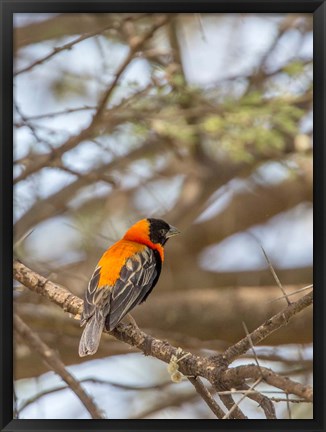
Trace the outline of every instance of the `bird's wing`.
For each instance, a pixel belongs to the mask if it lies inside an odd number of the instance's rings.
[[[109,307],[106,313],[107,317],[106,324],[112,330],[122,318],[132,309],[138,304],[143,302],[154,287],[160,274],[161,268],[161,260],[158,253],[146,246],[144,249],[128,259],[122,269],[119,277],[112,290]]]
[[[84,309],[82,317],[82,324],[91,316],[95,313],[99,313],[103,316],[107,316],[106,326],[112,330],[122,318],[134,307],[144,301],[157,282],[161,269],[161,260],[159,254],[147,246],[140,251],[127,259],[121,270],[118,278],[113,287],[106,286],[101,288],[98,285],[100,279],[101,267],[96,268],[91,278],[85,294],[84,303]]]
[[[89,282],[87,289],[85,293],[84,300],[83,311],[81,319],[81,325],[83,325],[94,313],[97,305],[101,304],[104,299],[104,294],[111,294],[105,290],[98,290],[98,288],[101,272],[101,266],[97,266]]]

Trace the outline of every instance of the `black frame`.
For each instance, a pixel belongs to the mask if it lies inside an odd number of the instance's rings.
[[[0,314],[1,322],[0,341],[1,345],[0,366],[0,431],[28,430],[33,431],[78,431],[103,430],[120,431],[203,430],[236,430],[249,431],[253,429],[287,431],[321,431],[325,430],[325,365],[325,320],[322,309],[324,301],[325,273],[323,266],[325,262],[325,182],[326,175],[323,169],[326,165],[325,150],[325,128],[324,124],[326,100],[326,87],[325,83],[326,69],[325,43],[326,39],[326,0],[252,0],[247,2],[240,0],[219,1],[215,0],[200,2],[196,0],[165,0],[158,2],[154,0],[131,1],[119,0],[105,0],[93,2],[73,0],[41,1],[32,1],[0,0],[1,36],[1,51],[2,55],[0,92],[1,97],[1,143],[0,147],[1,175],[0,187],[1,205],[0,224],[1,228],[0,273],[2,282],[0,288]],[[20,12],[94,12],[151,12],[232,12],[275,13],[298,12],[313,13],[314,22],[314,165],[314,282],[317,301],[314,310],[314,384],[316,397],[313,420],[231,420],[222,424],[212,420],[63,420],[13,420],[13,397],[12,374],[13,365],[12,310],[12,293],[11,289],[12,273],[12,158],[12,90],[13,86],[12,63],[12,14]]]

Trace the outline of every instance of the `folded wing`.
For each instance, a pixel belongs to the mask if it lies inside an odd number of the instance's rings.
[[[127,259],[121,270],[118,278],[113,287],[106,286],[100,287],[98,285],[100,278],[101,267],[96,268],[90,281],[85,295],[84,306],[84,310],[82,318],[82,324],[95,314],[100,318],[106,316],[106,328],[111,331],[125,315],[137,305],[145,301],[147,297],[156,284],[161,271],[161,259],[158,252],[146,246],[139,252]]]

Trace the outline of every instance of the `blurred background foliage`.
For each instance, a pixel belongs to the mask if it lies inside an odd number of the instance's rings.
[[[281,295],[260,247],[261,243],[288,293],[312,283],[312,16],[308,14],[172,14],[121,66],[141,37],[150,33],[160,16],[155,14],[90,14],[16,14],[14,24],[14,215],[15,255],[27,265],[81,297],[101,253],[122,235],[131,224],[143,217],[160,217],[179,228],[183,234],[167,244],[163,275],[148,301],[133,313],[139,326],[151,334],[193,351],[220,350],[244,337],[243,320],[250,331],[286,305],[284,299],[273,301]],[[16,284],[14,292],[16,310],[62,358],[79,379],[93,378],[85,386],[111,418],[207,418],[210,414],[186,383],[171,384],[164,365],[131,352],[129,347],[106,336],[97,355],[87,361],[78,358],[77,347],[81,331],[78,324],[46,301]],[[23,418],[86,418],[88,414],[68,390],[54,391],[59,382],[51,373],[38,377],[48,369],[22,341],[17,340],[15,368],[18,400]],[[312,314],[308,310],[295,318],[288,327],[271,335],[260,353],[267,363],[302,381],[311,382]],[[102,97],[109,88],[110,94],[98,120],[94,121]],[[296,407],[291,416],[309,418],[311,409]],[[128,390],[101,383],[100,379],[130,386]],[[288,417],[286,404],[279,403],[278,415]],[[34,401],[28,398],[43,393],[48,394]],[[260,417],[252,403],[253,416]],[[136,390],[140,385],[148,390]]]

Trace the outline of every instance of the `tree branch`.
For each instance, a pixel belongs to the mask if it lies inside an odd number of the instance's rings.
[[[74,181],[41,201],[35,203],[15,224],[14,229],[16,238],[20,238],[24,233],[37,224],[47,219],[65,211],[69,207],[69,202],[76,194],[80,189],[91,184],[114,169],[121,168],[135,160],[146,152],[155,153],[162,150],[164,142],[154,135],[144,142],[142,146],[131,151],[126,155],[118,157],[111,162],[104,164],[92,169],[88,172],[79,177]]]
[[[300,298],[297,302],[293,303],[285,309],[266,321],[249,335],[253,344],[256,345],[276,330],[288,324],[289,321],[293,316],[313,303],[313,290],[311,292]],[[223,355],[223,359],[229,364],[250,348],[250,341],[247,336],[235,344],[227,349]]]
[[[256,380],[262,377],[266,383],[283,390],[287,393],[291,393],[304,399],[310,402],[314,401],[313,400],[313,391],[311,387],[303,385],[301,383],[292,381],[288,378],[275,373],[271,369],[263,367],[259,367],[253,363],[249,365],[237,366],[238,367],[230,368],[223,372],[224,377],[222,377],[226,380],[231,379],[231,381],[237,380],[241,381],[245,379],[251,378]]]
[[[150,39],[157,30],[168,22],[170,16],[164,16],[158,18],[156,23],[151,28],[151,29],[142,36],[138,38],[134,37],[130,39],[130,49],[128,54],[123,62],[118,69],[112,82],[105,91],[99,101],[98,106],[89,125],[82,130],[79,134],[71,137],[63,144],[49,153],[44,155],[38,155],[37,161],[34,159],[29,166],[26,166],[24,171],[14,179],[14,184],[25,179],[32,174],[46,166],[54,160],[59,158],[67,151],[72,149],[78,145],[78,144],[91,136],[97,126],[109,99],[122,75],[133,59],[136,52],[141,49],[144,44]]]
[[[224,412],[217,403],[211,394],[205,386],[199,377],[188,377],[188,379],[195,388],[197,392],[202,398],[206,403],[211,410],[216,416],[216,417],[222,419],[225,414]]]
[[[126,325],[121,323],[110,333],[118,339],[140,349],[146,355],[150,355],[169,364],[173,355],[177,358],[180,372],[185,376],[200,377],[206,378],[215,388],[228,390],[235,387],[247,378],[257,379],[261,378],[271,385],[278,387],[288,393],[292,393],[307,400],[312,400],[312,389],[309,385],[305,386],[281,376],[266,368],[261,368],[254,365],[240,366],[236,368],[228,368],[229,363],[250,348],[250,343],[247,337],[227,350],[222,356],[202,357],[178,349],[167,342],[155,338],[147,334],[137,327],[131,324]],[[14,278],[33,291],[43,295],[66,311],[78,316],[82,310],[82,300],[72,294],[67,290],[45,279],[19,262],[14,261]],[[251,341],[256,343],[278,328],[283,326],[296,314],[312,303],[312,293],[309,293],[267,321],[250,335]],[[236,406],[233,413],[235,417],[240,418],[246,417]],[[233,405],[232,396],[224,400],[229,410]]]
[[[62,380],[66,382],[69,387],[81,401],[90,414],[93,419],[101,419],[105,418],[90,396],[85,392],[80,384],[67,370],[57,354],[40,339],[38,335],[31,330],[19,317],[17,314],[14,314],[14,328],[21,338],[31,349],[36,351],[41,356],[43,360],[48,366],[52,370],[62,378]]]
[[[65,50],[69,50],[70,49],[75,45],[89,38],[103,33],[111,28],[111,23],[110,25],[98,30],[84,34],[70,42],[59,47],[55,47],[52,51],[52,52],[29,65],[21,69],[13,74],[13,76],[16,76],[24,73],[45,62],[49,60],[55,55]]]

